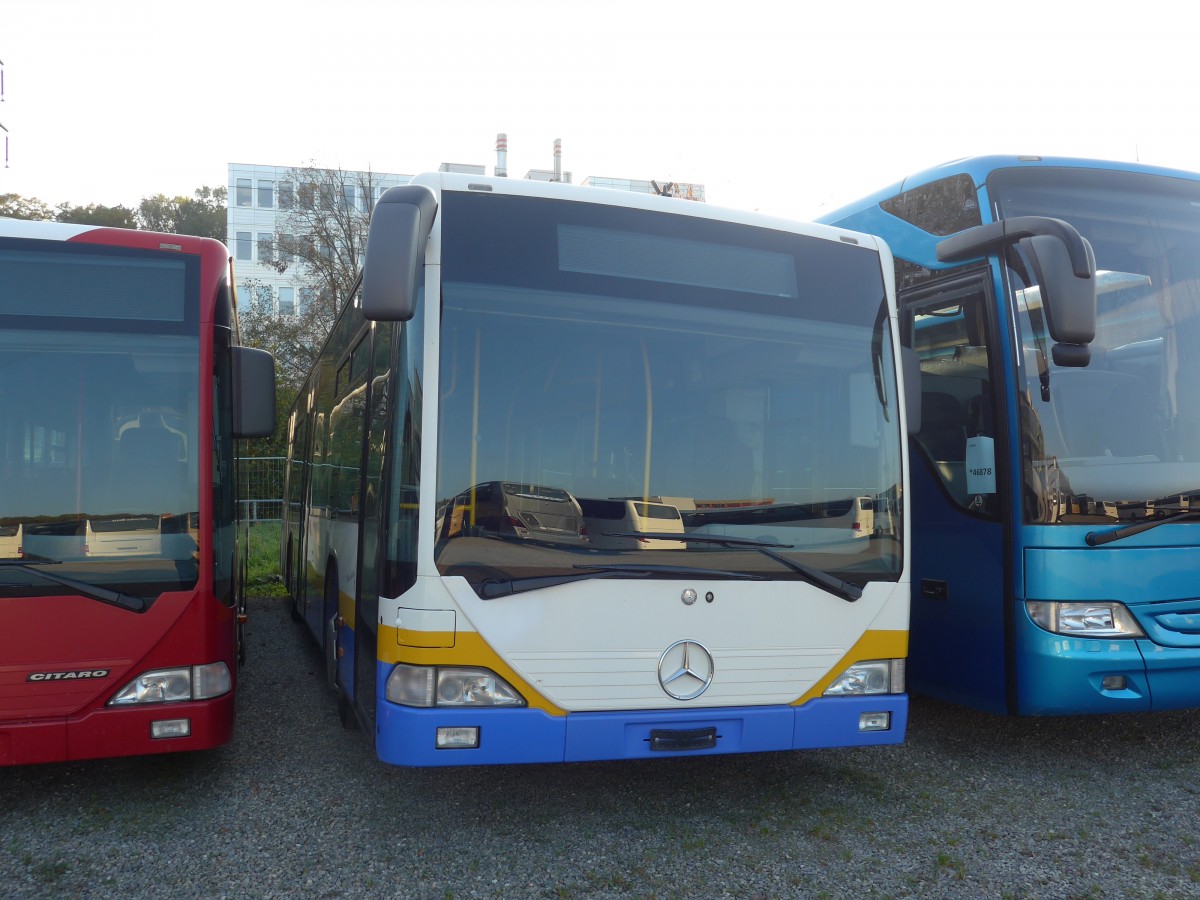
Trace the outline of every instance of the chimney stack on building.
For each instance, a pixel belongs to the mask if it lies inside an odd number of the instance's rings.
[[[562,182],[561,139],[555,139],[554,144],[554,163],[553,170],[554,174],[553,179],[554,182]]]
[[[496,141],[496,155],[497,159],[496,163],[495,172],[495,177],[507,177],[507,137],[506,133],[498,133]]]

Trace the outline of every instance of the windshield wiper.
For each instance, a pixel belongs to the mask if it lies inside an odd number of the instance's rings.
[[[483,582],[480,586],[481,599],[489,599],[577,581],[623,575],[646,578],[657,576],[694,576],[746,580],[765,580],[764,576],[730,571],[683,566],[643,564],[580,564],[573,567],[582,570],[577,573],[519,578],[505,581],[491,580]]]
[[[1090,531],[1085,536],[1085,542],[1090,546],[1098,546],[1116,541],[1154,528],[1160,525],[1184,520],[1200,516],[1200,510],[1190,510],[1171,515],[1124,526],[1103,532]]]
[[[138,612],[144,611],[147,605],[142,598],[133,596],[77,580],[69,577],[47,572],[29,565],[28,559],[39,565],[51,564],[58,565],[61,561],[33,554],[26,554],[26,559],[18,560],[0,559],[0,568],[16,569],[42,578],[69,588],[79,594],[88,598]]]
[[[605,536],[707,543],[731,547],[743,547],[756,550],[773,559],[802,576],[812,584],[824,589],[849,602],[854,602],[862,597],[862,588],[814,567],[787,558],[774,552],[772,548],[787,549],[796,545],[769,542],[723,535],[651,532],[627,532],[615,533],[603,532]]]

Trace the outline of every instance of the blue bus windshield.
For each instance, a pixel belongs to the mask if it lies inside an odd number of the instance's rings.
[[[1200,183],[1135,173],[1080,169],[1005,168],[991,173],[986,186],[1000,216],[1048,215],[1070,221],[1093,246],[1098,270],[1097,330],[1088,367],[1059,369],[1051,361],[1038,288],[1026,286],[1026,275],[1018,266],[1007,269],[1018,312],[1020,393],[1023,458],[1027,522],[1114,521],[1141,518],[1158,510],[1179,510],[1200,496],[1200,396],[1192,387],[1200,376]]]

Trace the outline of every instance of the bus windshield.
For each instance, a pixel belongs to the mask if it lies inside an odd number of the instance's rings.
[[[614,207],[576,222],[580,205],[525,198],[447,194],[444,203],[436,544],[438,570],[473,582],[579,572],[579,566],[636,564],[678,578],[688,567],[775,579],[796,579],[799,574],[753,545],[764,541],[774,552],[855,583],[897,579],[903,559],[899,517],[900,424],[884,288],[877,254],[804,236]]]
[[[14,265],[4,278],[9,287],[0,316],[0,560],[21,560],[25,565],[0,567],[0,596],[61,596],[64,586],[37,574],[38,566],[80,582],[143,598],[193,587],[197,583],[199,343],[182,272],[160,287],[168,292],[160,305],[175,310],[158,322],[133,315],[109,317],[50,279],[72,277],[70,260],[35,264],[42,277],[21,281],[21,274],[32,265],[28,259],[6,260]],[[50,298],[36,304],[24,288],[34,284]]]
[[[1009,280],[1014,291],[1020,334],[1024,392],[1020,396],[1026,519],[1033,522],[1126,521],[1183,509],[1200,496],[1200,396],[1190,387],[1200,375],[1200,185],[1180,179],[1112,171],[1031,168],[997,170],[988,178],[988,191],[1001,216],[1048,215],[1069,221],[1093,245],[1098,273],[1097,331],[1087,368],[1060,368],[1053,365],[1037,287],[1027,287],[1028,276],[1010,257]]]

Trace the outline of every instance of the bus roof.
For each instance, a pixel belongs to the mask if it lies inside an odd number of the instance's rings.
[[[220,245],[226,258],[229,254],[221,242],[214,239],[188,235],[179,235],[115,227],[17,219],[0,217],[0,238],[8,238],[101,244],[148,249],[174,249],[199,254],[205,244]]]
[[[840,222],[868,207],[874,206],[901,193],[956,174],[970,175],[978,188],[991,172],[997,169],[1025,167],[1050,168],[1088,168],[1100,170],[1133,172],[1196,180],[1200,180],[1200,173],[1143,164],[1135,162],[1066,157],[1023,155],[1001,155],[997,154],[962,158],[951,160],[909,175],[900,181],[874,191],[868,195],[818,217],[818,221],[827,223]]]
[[[410,183],[424,185],[438,191],[483,192],[601,204],[679,215],[686,215],[790,232],[837,242],[850,243],[878,252],[882,244],[877,237],[844,227],[776,217],[750,211],[685,200],[600,187],[456,173],[430,172],[414,176]]]

